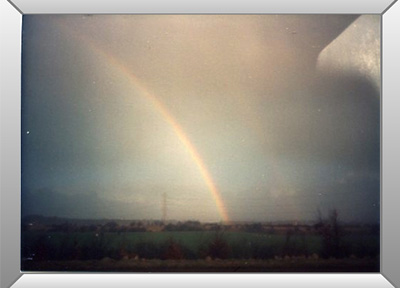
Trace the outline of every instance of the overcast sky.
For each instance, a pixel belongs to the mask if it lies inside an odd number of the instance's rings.
[[[315,219],[319,208],[323,212],[337,207],[341,219],[347,221],[379,221],[380,191],[380,16],[328,15],[234,15],[216,16],[151,15],[101,16],[75,15],[25,15],[23,19],[22,96],[22,213],[91,218],[106,218],[158,219],[162,218],[162,194],[167,193],[167,219],[208,221],[233,220],[272,221],[281,220],[298,221]]]

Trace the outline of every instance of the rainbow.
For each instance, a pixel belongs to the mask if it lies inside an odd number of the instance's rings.
[[[84,43],[100,58],[106,60],[106,62],[126,77],[135,88],[145,97],[151,102],[156,110],[162,117],[172,128],[176,136],[186,149],[199,170],[201,175],[212,195],[219,213],[224,223],[229,223],[230,221],[227,210],[220,194],[213,179],[199,153],[177,121],[164,105],[154,94],[150,93],[146,86],[142,84],[142,81],[121,61],[113,55],[102,49],[96,45],[86,37],[74,34],[74,36]],[[71,30],[64,25],[61,25],[63,29],[68,30],[71,34]]]

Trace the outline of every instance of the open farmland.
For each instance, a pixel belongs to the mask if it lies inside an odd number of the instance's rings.
[[[231,248],[231,256],[235,258],[252,257],[251,253],[256,249],[262,247],[268,247],[274,250],[273,254],[285,256],[285,246],[291,245],[298,248],[298,252],[305,255],[319,252],[321,248],[321,239],[316,235],[294,235],[288,241],[285,235],[264,234],[245,232],[228,232],[220,233],[213,231],[197,231],[181,232],[177,231],[171,232],[168,231],[164,232],[134,232],[120,233],[110,232],[106,233],[88,232],[74,232],[70,233],[60,232],[29,232],[24,234],[24,240],[27,242],[26,249],[34,249],[35,243],[42,242],[56,251],[66,247],[84,248],[94,245],[100,245],[107,250],[123,249],[128,252],[140,254],[144,251],[135,251],[135,247],[146,246],[150,246],[159,247],[170,241],[175,242],[195,256],[202,248],[210,244],[218,234]]]
[[[23,231],[22,266],[23,271],[161,271],[255,271],[379,271],[379,236],[372,233],[348,233],[341,238],[341,246],[343,254],[339,257],[323,257],[326,243],[320,235],[313,233],[264,233],[237,231],[179,231],[139,232],[103,232],[99,231],[83,232]]]

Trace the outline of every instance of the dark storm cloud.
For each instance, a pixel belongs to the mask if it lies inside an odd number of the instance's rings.
[[[274,124],[269,132],[278,137],[273,137],[275,150],[283,155],[288,157],[317,159],[328,162],[332,161],[356,168],[368,168],[375,169],[379,168],[380,132],[380,127],[379,123],[380,111],[379,93],[370,82],[351,74],[331,75],[320,74],[314,82],[306,89],[294,89],[276,101],[265,102],[265,122],[273,122]]]

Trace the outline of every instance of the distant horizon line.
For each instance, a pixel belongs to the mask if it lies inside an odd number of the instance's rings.
[[[40,214],[29,214],[27,215],[21,215],[21,222],[28,218],[32,218],[37,217],[37,218],[65,220],[84,221],[114,221],[133,222],[137,221],[158,222],[166,224],[181,223],[193,222],[197,222],[201,224],[213,224],[228,225],[226,226],[237,224],[250,224],[279,225],[308,225],[317,223],[319,219],[311,220],[275,220],[271,221],[249,220],[238,220],[222,221],[224,220],[216,221],[204,221],[192,219],[181,220],[173,219],[168,220],[145,218],[106,218],[108,217],[100,218],[87,218],[79,217],[57,216],[47,216]],[[348,225],[380,225],[380,221],[376,222],[372,221],[339,221],[342,223]]]

